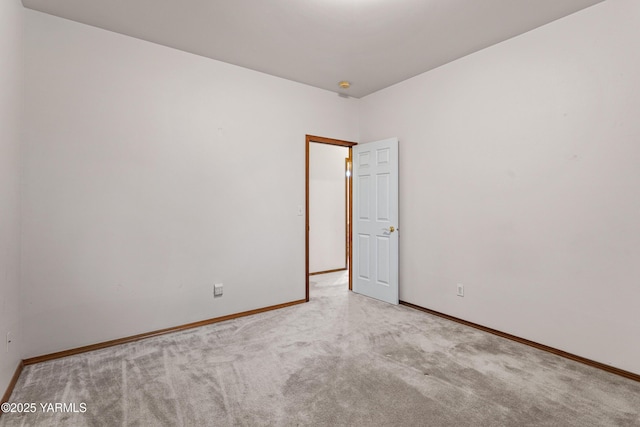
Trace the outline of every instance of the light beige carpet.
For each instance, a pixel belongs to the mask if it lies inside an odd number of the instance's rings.
[[[26,367],[10,399],[14,402],[55,403],[86,404],[86,413],[38,412],[2,415],[0,426],[259,426],[263,425],[368,426],[640,426],[640,383],[607,373],[467,327],[402,306],[391,306],[347,291],[345,273],[312,276],[311,303]]]

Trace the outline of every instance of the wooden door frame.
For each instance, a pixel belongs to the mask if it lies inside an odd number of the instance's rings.
[[[350,231],[351,221],[351,208],[352,186],[351,174],[352,168],[352,158],[351,149],[349,146],[348,156],[345,160],[345,169],[344,167],[345,175],[345,228],[346,232],[345,239],[345,268],[350,269],[350,263],[351,243],[350,239],[351,235]],[[351,291],[351,285],[349,282],[349,288]]]
[[[307,303],[309,300],[309,231],[310,227],[309,208],[310,154],[310,143],[318,143],[345,147],[349,147],[349,159],[352,160],[352,147],[358,144],[355,142],[347,141],[311,135],[306,135],[305,142],[306,146],[305,151],[306,158],[305,163],[305,296]],[[348,277],[349,290],[352,290],[352,257],[350,248],[352,244],[352,183],[349,187],[348,228],[347,233],[349,278]]]

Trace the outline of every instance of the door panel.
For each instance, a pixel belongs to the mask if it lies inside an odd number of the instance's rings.
[[[366,235],[358,235],[358,243],[356,251],[357,255],[356,260],[357,258],[359,268],[357,270],[357,277],[368,281],[370,277],[370,242],[369,244],[370,238]]]
[[[353,232],[357,242],[354,246],[353,291],[394,304],[398,304],[398,186],[398,138],[358,145],[353,148],[354,208],[356,215],[353,225]]]
[[[363,220],[369,220],[369,213],[370,205],[369,201],[370,197],[370,187],[369,185],[370,177],[367,175],[364,176],[359,176],[357,180],[357,185],[355,186],[361,189],[357,194],[358,199],[359,203],[357,203],[358,208],[357,209],[358,214],[357,218]]]
[[[385,236],[386,237],[377,236],[377,260],[385,260],[390,258],[390,238]],[[377,266],[377,280],[378,284],[386,286],[390,286],[390,271],[388,263],[382,262],[378,262]]]
[[[378,221],[390,221],[390,213],[389,211],[390,207],[389,201],[390,183],[390,178],[389,174],[380,174],[376,176],[376,212]]]

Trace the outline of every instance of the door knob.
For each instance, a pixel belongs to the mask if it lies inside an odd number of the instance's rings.
[[[391,234],[392,233],[396,230],[394,226],[390,226],[388,230]]]

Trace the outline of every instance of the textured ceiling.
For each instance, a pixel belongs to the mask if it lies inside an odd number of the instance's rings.
[[[345,93],[358,98],[394,84],[597,3],[603,0],[22,0],[25,7],[196,54],[332,91]],[[348,80],[353,84],[349,90],[342,90],[337,86],[340,80]]]

